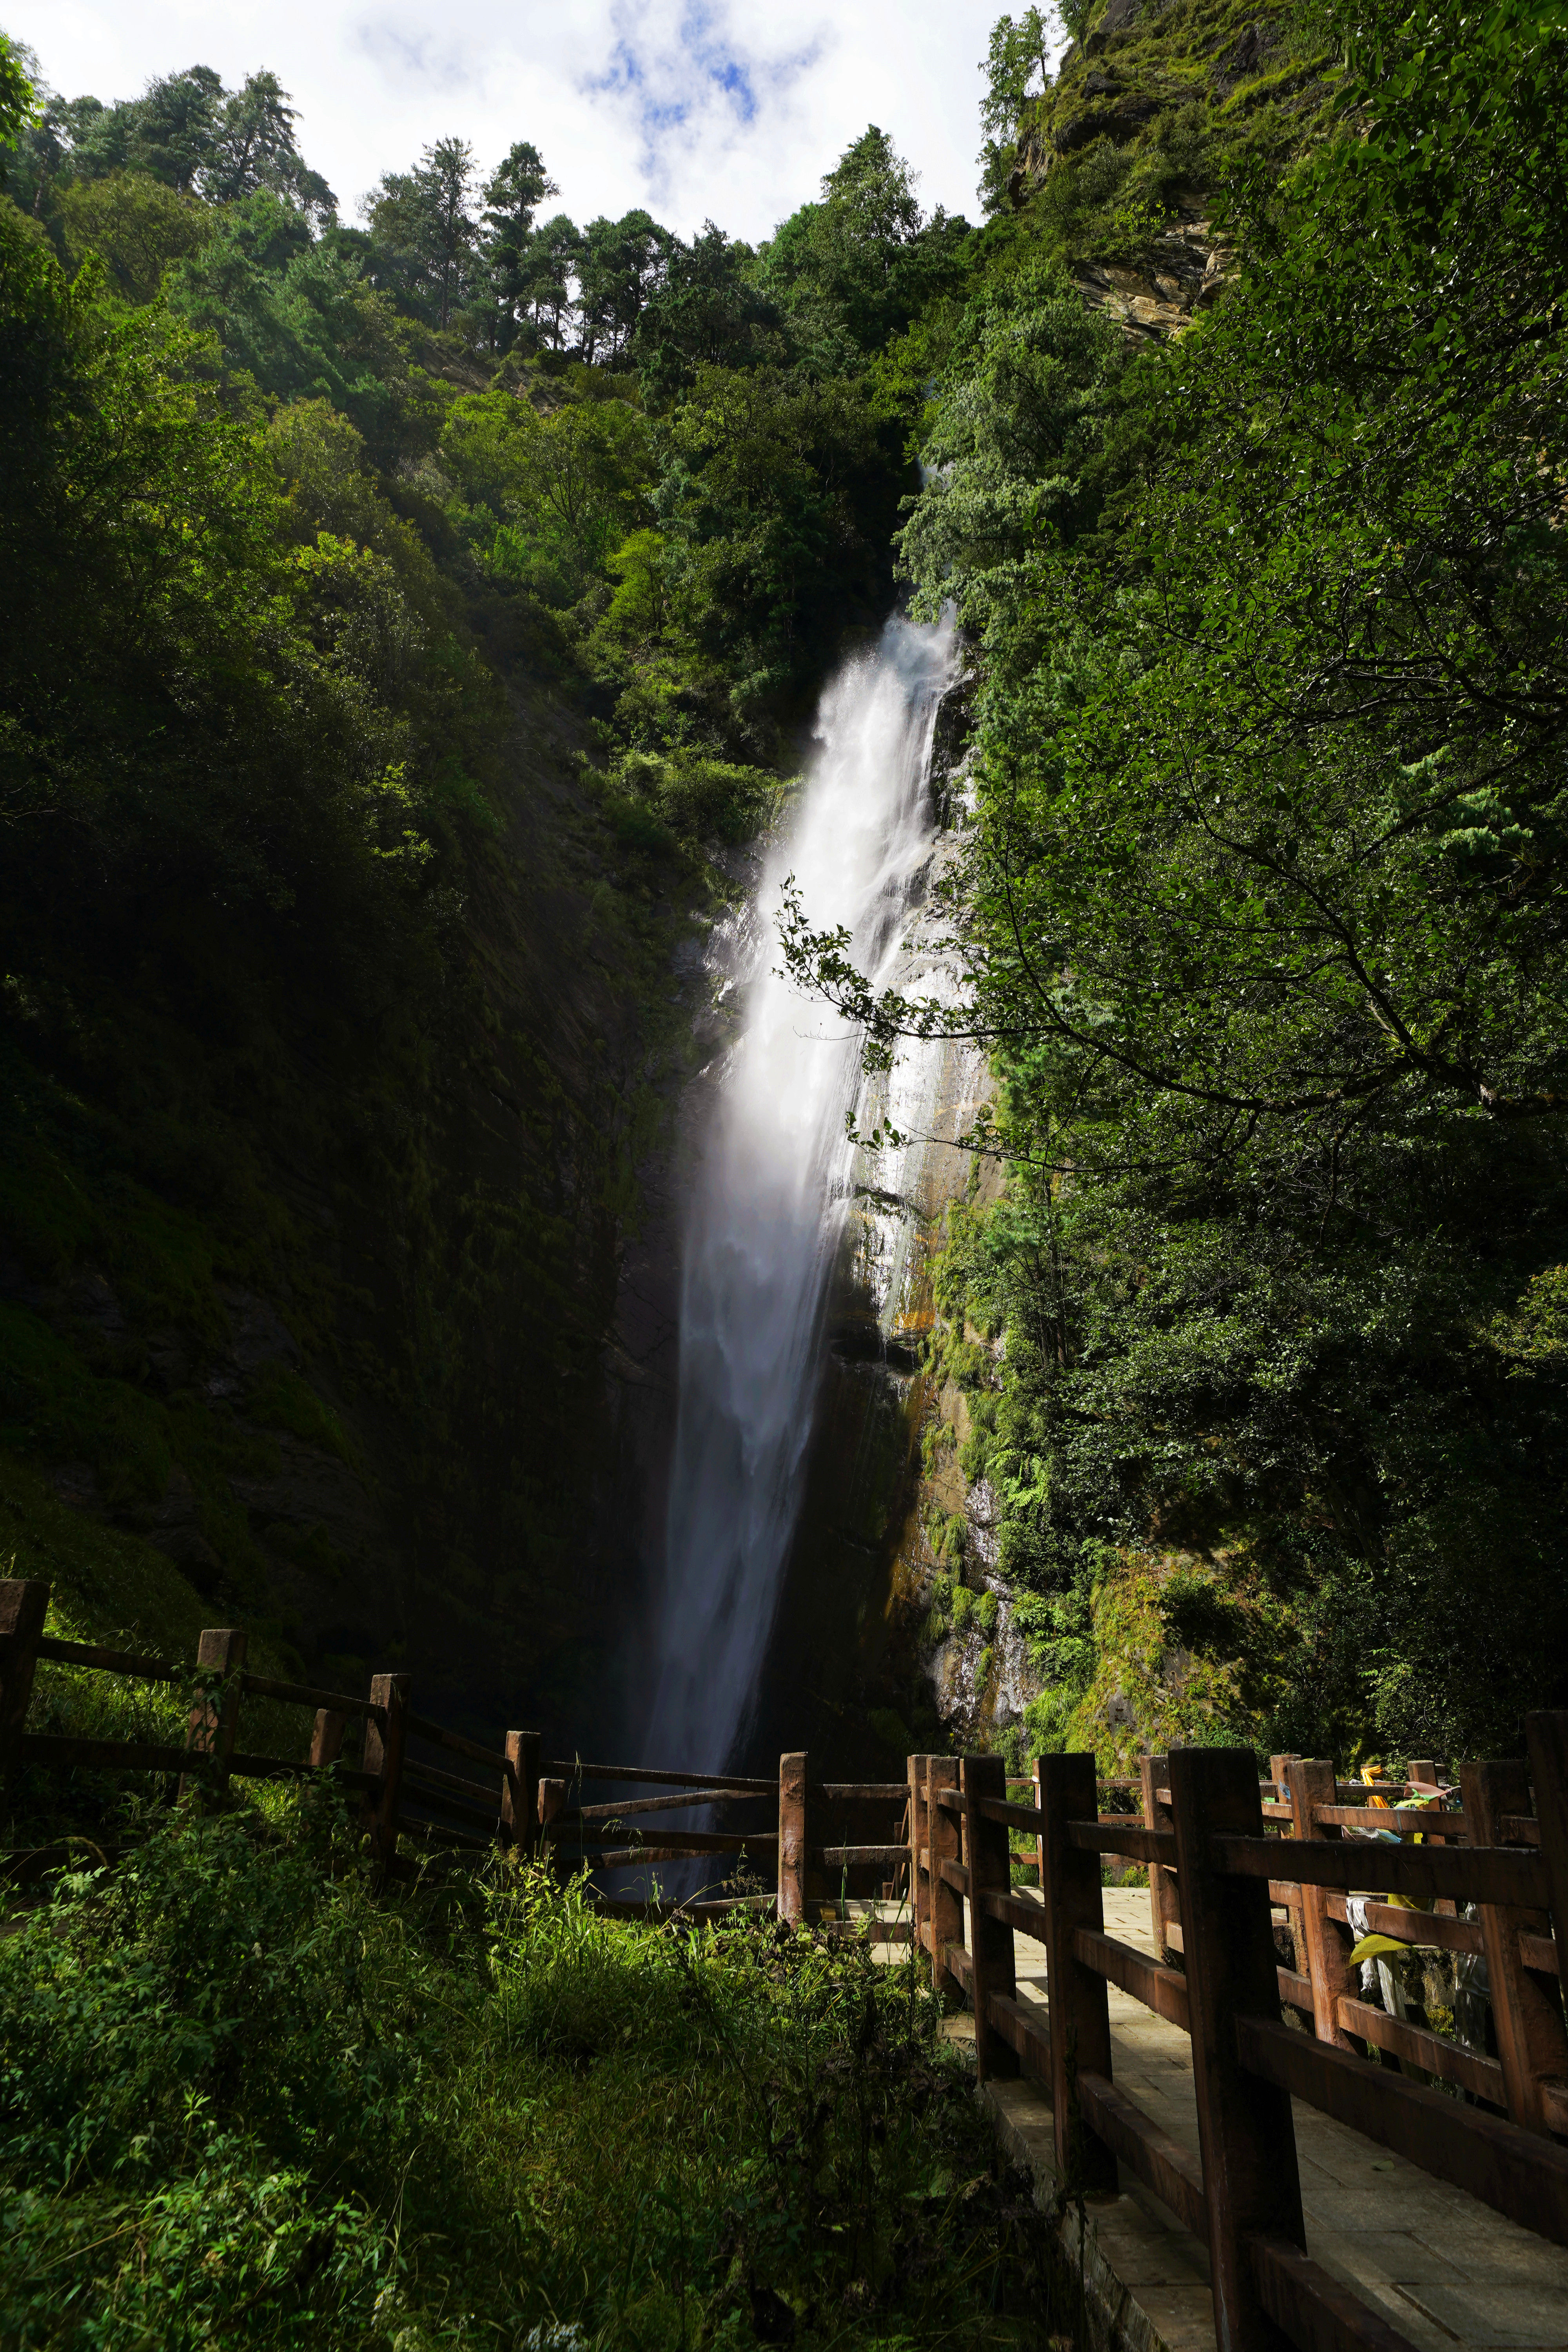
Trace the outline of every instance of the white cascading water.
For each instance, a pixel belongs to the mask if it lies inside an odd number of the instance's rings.
[[[956,634],[950,621],[925,626],[894,616],[873,651],[850,662],[824,694],[818,719],[819,749],[789,832],[769,856],[751,931],[743,1028],[718,1088],[685,1234],[679,1331],[679,1409],[647,1753],[662,1765],[717,1772],[732,1766],[769,1639],[795,1517],[818,1368],[826,1287],[849,1201],[853,1148],[844,1129],[858,1076],[858,1036],[780,974],[776,924],[784,882],[792,875],[812,928],[848,927],[858,964],[883,979],[896,963],[906,918],[931,851],[929,763],[937,704],[954,670]]]

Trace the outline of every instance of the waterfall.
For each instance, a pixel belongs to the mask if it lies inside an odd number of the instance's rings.
[[[740,974],[746,1003],[742,1031],[717,1087],[684,1237],[679,1337],[679,1408],[647,1754],[659,1763],[716,1772],[732,1764],[766,1651],[796,1515],[818,1369],[827,1283],[848,1204],[853,1149],[844,1130],[858,1076],[858,1037],[818,1003],[804,998],[780,972],[776,925],[784,881],[792,875],[813,929],[847,926],[860,966],[884,977],[897,961],[904,924],[931,853],[929,763],[937,704],[954,670],[955,637],[951,621],[925,627],[894,616],[873,650],[851,661],[823,694],[816,751],[791,826],[768,856]]]

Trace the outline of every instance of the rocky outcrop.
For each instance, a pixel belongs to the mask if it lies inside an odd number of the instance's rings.
[[[1087,307],[1103,311],[1132,340],[1161,341],[1179,332],[1198,313],[1213,305],[1233,273],[1233,253],[1215,239],[1209,222],[1194,215],[1183,218],[1152,246],[1147,262],[1137,268],[1113,263],[1080,264],[1075,276]]]

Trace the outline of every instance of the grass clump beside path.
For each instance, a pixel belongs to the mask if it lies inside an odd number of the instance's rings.
[[[161,1822],[116,1871],[75,1874],[0,1941],[0,2341],[18,2347],[287,2346],[401,2352],[479,2345],[552,2352],[663,2347],[1033,2344],[1052,2326],[1047,2233],[1022,2176],[1008,2175],[960,2058],[938,2035],[939,2006],[910,1969],[878,1968],[866,1947],[788,1933],[755,1917],[689,1929],[605,1920],[533,1866],[442,1874],[376,1900],[335,1794],[317,1787],[271,1812],[185,1811]]]

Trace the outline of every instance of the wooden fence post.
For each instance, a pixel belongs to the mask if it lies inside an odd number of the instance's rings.
[[[965,1756],[961,1764],[964,1843],[970,1886],[970,1947],[978,2078],[1012,2077],[1019,2074],[1018,2055],[993,2027],[988,2003],[994,1992],[1013,2000],[1016,1995],[1013,1930],[1009,1923],[992,1917],[983,1903],[985,1893],[1008,1893],[1010,1885],[1010,1842],[1006,1824],[985,1821],[979,1809],[983,1800],[1006,1801],[1006,1767],[1000,1755]]]
[[[1293,1891],[1287,1904],[1293,1955],[1293,1968],[1299,1974],[1310,1974],[1307,1952],[1303,1910],[1300,1888]],[[1289,1773],[1290,1766],[1300,1759],[1294,1754],[1279,1754],[1270,1758],[1270,1771],[1276,1801],[1289,1804]]]
[[[781,1754],[779,1782],[777,1890],[777,1917],[798,1927],[807,1923],[807,1755],[804,1752]]]
[[[547,1834],[550,1826],[565,1808],[570,1785],[564,1778],[544,1777],[538,1780],[536,1804],[538,1825],[538,1850],[555,1874],[563,1877],[566,1874],[565,1865],[560,1863],[556,1847]]]
[[[345,1712],[323,1707],[316,1711],[311,1742],[308,1762],[312,1769],[327,1767],[337,1761],[341,1753],[348,1719]]]
[[[1311,1985],[1315,2038],[1351,2052],[1358,2046],[1339,2022],[1338,2003],[1342,1997],[1359,1998],[1359,1978],[1348,1957],[1353,1940],[1328,1913],[1328,1889],[1320,1886],[1301,1885],[1301,1931],[1305,1947],[1305,1969]],[[1300,1841],[1338,1839],[1338,1828],[1313,1823],[1313,1807],[1336,1804],[1336,1777],[1331,1760],[1291,1757],[1286,1762],[1286,1781],[1292,1811],[1291,1834]]]
[[[364,1747],[364,1770],[376,1776],[377,1787],[366,1795],[365,1818],[374,1860],[384,1874],[395,1857],[398,1833],[398,1811],[410,1703],[411,1676],[406,1674],[385,1673],[373,1676],[370,1694],[373,1703],[385,1712],[383,1723],[367,1717]]]
[[[39,1642],[43,1634],[51,1587],[44,1580],[0,1579],[0,1776],[8,1783],[30,1704]]]
[[[1179,1892],[1173,1871],[1162,1864],[1150,1864],[1149,1875],[1152,1932],[1158,1958],[1168,1966],[1173,1945],[1167,1930],[1173,1922],[1180,1937]],[[1139,1762],[1143,1826],[1155,1831],[1170,1831],[1170,1808],[1159,1802],[1159,1791],[1170,1788],[1169,1757],[1162,1755],[1141,1755]]]
[[[500,1843],[503,1847],[516,1847],[528,1855],[537,1852],[540,1843],[539,1788],[542,1735],[536,1731],[510,1730],[506,1735],[505,1749],[509,1769],[503,1781],[500,1811]]]
[[[247,1636],[243,1628],[204,1629],[199,1635],[197,1670],[211,1680],[205,1679],[189,1711],[185,1746],[190,1754],[205,1760],[216,1782],[221,1786],[226,1780],[228,1759],[235,1746],[241,1694],[239,1678],[246,1658]],[[189,1771],[181,1775],[178,1792],[182,1800],[201,1782],[202,1774]],[[222,1690],[214,1690],[213,1682],[221,1683]]]
[[[909,1788],[910,1903],[911,1948],[916,1955],[928,1950],[931,1897],[926,1871],[926,1852],[929,1843],[924,1756],[910,1756],[907,1761]]]
[[[1094,1756],[1084,1753],[1042,1757],[1037,1766],[1042,1820],[1042,1885],[1047,1958],[1054,2143],[1058,2176],[1074,2188],[1096,2192],[1117,2188],[1115,2155],[1083,2120],[1075,2088],[1077,2073],[1112,2074],[1107,1980],[1079,1959],[1072,1946],[1075,1929],[1103,1933],[1103,1906],[1100,1854],[1072,1846],[1066,1834],[1069,1822],[1098,1822],[1099,1801]]]
[[[1509,2116],[1513,2123],[1536,2133],[1548,2133],[1542,2084],[1568,2078],[1568,2043],[1556,1982],[1524,1967],[1520,1946],[1521,1930],[1550,1934],[1552,1922],[1545,1912],[1481,1904],[1479,1911]],[[1530,1770],[1523,1759],[1461,1764],[1461,1790],[1470,1843],[1492,1847],[1504,1843],[1503,1815],[1527,1813],[1530,1803]]]
[[[1225,1875],[1211,1866],[1207,1841],[1215,1833],[1263,1836],[1256,1760],[1247,1749],[1184,1748],[1171,1755],[1172,1807],[1181,1890],[1190,2033],[1218,2352],[1275,2352],[1288,2341],[1264,2307],[1247,2241],[1255,2234],[1280,2238],[1305,2252],[1298,2162],[1289,2094],[1241,2067],[1235,2030],[1237,2018],[1260,2017],[1279,2024],[1279,2002],[1268,1884],[1264,1879]]]
[[[1546,1868],[1563,2001],[1568,2012],[1568,1712],[1534,1711],[1526,1715],[1525,1730],[1543,1864]]]
[[[932,1756],[927,1759],[927,1815],[930,1857],[929,1885],[932,1980],[934,1989],[962,1991],[961,1979],[949,1966],[947,1956],[949,1946],[963,1947],[963,1896],[941,1875],[941,1863],[959,1864],[961,1853],[961,1833],[958,1815],[938,1803],[939,1791],[958,1788],[958,1763],[953,1758]]]

